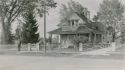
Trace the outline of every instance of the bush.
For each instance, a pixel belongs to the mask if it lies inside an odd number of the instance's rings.
[[[88,37],[84,36],[75,36],[72,40],[73,43],[77,46],[79,46],[79,43],[83,43],[84,44],[88,42]]]

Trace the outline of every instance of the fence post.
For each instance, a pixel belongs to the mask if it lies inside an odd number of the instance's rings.
[[[37,48],[37,51],[39,51],[39,43],[36,44]]]
[[[28,43],[28,51],[31,51],[31,45],[32,44]]]
[[[83,44],[81,43],[79,43],[79,50],[80,52],[83,51]]]
[[[116,44],[117,43],[113,42],[111,44],[112,49],[111,47],[111,51],[115,51],[116,49]]]

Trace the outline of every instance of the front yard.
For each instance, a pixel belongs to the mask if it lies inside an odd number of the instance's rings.
[[[46,53],[43,51],[45,51],[43,47],[42,50],[38,51],[34,50],[30,51],[26,50],[29,49],[25,46],[22,46],[22,47],[21,51],[17,51],[17,49],[16,45],[10,46],[9,45],[7,46],[5,47],[4,45],[1,49],[0,47],[0,55],[11,55],[26,56],[39,56],[54,57],[68,57],[83,58],[91,58],[95,59],[93,58],[106,59],[124,59],[125,53],[125,51],[123,51],[123,48],[119,48],[117,51],[113,52],[108,51],[108,53],[106,49],[106,53],[107,54],[109,55],[102,55],[101,56],[101,52],[102,54],[105,50],[100,50],[103,48],[105,49],[106,48],[107,50],[107,47],[102,46],[104,47],[97,46],[92,48],[92,47],[83,48],[83,51],[81,52],[79,52],[78,48],[73,49],[75,48],[54,48],[52,49],[48,48]],[[94,55],[88,54],[89,53],[95,54]],[[96,54],[100,54],[98,55],[95,55]]]

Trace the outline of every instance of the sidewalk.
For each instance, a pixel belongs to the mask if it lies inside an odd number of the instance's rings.
[[[51,57],[68,57],[79,58],[83,58],[98,59],[125,59],[125,53],[119,52],[121,53],[111,52],[107,52],[108,50],[108,48],[104,48],[104,49],[97,50],[85,52],[81,52],[75,51],[76,52],[71,51],[67,52],[65,51],[61,51],[57,50],[59,51],[53,50],[47,50],[46,54],[44,51],[17,51],[16,49],[14,50],[2,50],[0,51],[0,55],[11,55],[26,56],[36,56]]]

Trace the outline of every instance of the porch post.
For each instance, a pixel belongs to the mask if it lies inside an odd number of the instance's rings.
[[[49,34],[49,41],[48,46],[49,44],[49,49],[52,49],[53,48],[52,43],[52,34]]]
[[[59,35],[59,36],[58,40],[59,38],[58,43],[62,42],[61,41],[61,35]]]
[[[103,35],[101,35],[101,42],[103,42]]]
[[[94,43],[96,43],[96,35],[95,33],[94,39]]]
[[[58,39],[59,47],[60,49],[61,47],[61,36],[60,34]]]
[[[89,33],[89,42],[91,42],[91,33]]]
[[[49,42],[51,45],[52,41],[52,34],[49,34],[50,41]]]

